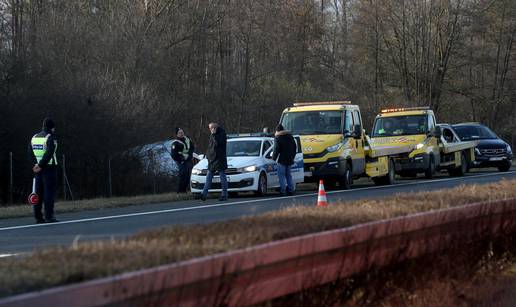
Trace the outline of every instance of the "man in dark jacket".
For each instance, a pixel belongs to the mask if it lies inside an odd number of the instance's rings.
[[[54,201],[57,183],[57,165],[58,163],[56,155],[57,147],[57,141],[54,135],[55,131],[55,123],[49,118],[44,118],[42,131],[33,136],[28,148],[29,157],[32,164],[32,168],[36,181],[36,192],[40,197],[38,203],[33,206],[33,210],[36,223],[48,223],[59,222],[54,216]],[[42,212],[43,202],[44,204],[44,219]]]
[[[278,163],[278,172],[280,187],[280,192],[281,196],[289,195],[293,195],[294,189],[291,172],[291,168],[294,163],[294,161],[297,149],[296,143],[292,135],[280,124],[276,127],[275,139],[272,158]]]
[[[228,197],[228,191],[227,193],[228,186],[225,172],[227,168],[227,152],[226,154],[227,137],[225,131],[216,123],[209,123],[209,129],[211,133],[207,150],[206,157],[208,160],[208,171],[203,191],[201,197],[202,201],[206,200],[207,195],[212,183],[213,176],[218,172],[220,179],[222,192],[219,201],[225,201]]]
[[[175,128],[176,140],[173,141],[171,147],[171,154],[172,158],[178,166],[179,172],[178,184],[177,189],[177,193],[186,193],[190,182],[191,173],[193,166],[193,161],[192,163],[194,148],[194,144],[189,137],[186,136],[183,129],[179,128]]]

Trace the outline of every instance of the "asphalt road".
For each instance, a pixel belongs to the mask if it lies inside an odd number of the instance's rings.
[[[261,198],[245,196],[233,198],[226,202],[220,202],[215,199],[204,202],[197,200],[109,209],[62,214],[56,217],[62,222],[51,224],[34,224],[32,218],[21,218],[5,220],[0,220],[0,258],[15,254],[29,252],[36,248],[60,245],[71,245],[74,241],[101,240],[126,237],[143,230],[170,225],[207,223],[232,219],[248,215],[254,215],[295,205],[314,206],[316,202],[317,192],[314,184],[314,190],[298,192],[295,196],[287,197],[272,196]],[[504,179],[516,179],[516,169],[514,168],[503,174],[495,171],[478,171],[468,174],[464,177],[449,177],[445,174],[440,175],[436,178],[431,180],[421,178],[415,179],[399,179],[395,185],[375,187],[371,180],[362,180],[356,183],[351,190],[343,191],[327,191],[329,204],[338,200],[354,200],[368,198],[379,198],[398,193],[425,191],[454,187],[463,184],[483,184],[495,182]]]

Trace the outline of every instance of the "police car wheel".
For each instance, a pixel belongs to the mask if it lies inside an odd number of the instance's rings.
[[[255,193],[260,196],[263,196],[267,194],[267,180],[266,176],[262,173],[259,178],[258,185],[258,189]]]

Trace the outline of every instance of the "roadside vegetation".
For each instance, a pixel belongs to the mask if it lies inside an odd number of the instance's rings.
[[[27,144],[40,127],[43,118],[50,115],[55,119],[59,143],[59,163],[63,166],[61,153],[66,156],[66,175],[75,198],[92,198],[108,194],[108,170],[111,166],[113,194],[124,196],[155,192],[154,178],[142,174],[140,164],[119,155],[135,147],[171,139],[175,126],[183,127],[202,153],[209,135],[206,125],[210,121],[220,122],[228,132],[258,132],[265,126],[274,128],[284,108],[297,101],[308,101],[348,99],[361,106],[365,128],[370,129],[374,117],[380,109],[407,106],[432,106],[439,121],[450,123],[473,121],[485,123],[512,145],[516,143],[515,98],[515,32],[516,0],[409,1],[389,0],[280,1],[94,0],[0,0],[0,76],[0,204],[9,203],[12,189],[13,202],[22,202],[30,192],[32,175],[26,158]],[[13,182],[10,190],[10,151],[13,155]]]
[[[137,205],[143,205],[147,204],[171,202],[193,199],[193,196],[189,193],[184,194],[170,193],[163,194],[158,194],[127,197],[99,198],[74,201],[65,201],[57,202],[55,206],[56,214],[82,211],[115,208]],[[10,206],[0,207],[0,220],[2,219],[32,216],[33,214],[31,205],[22,204]]]
[[[510,237],[499,237],[497,238],[488,238],[468,244],[461,244],[447,249],[445,253],[441,252],[406,261],[387,267],[357,274],[349,278],[333,282],[320,287],[313,288],[267,302],[260,305],[265,307],[286,306],[344,306],[379,306],[388,307],[407,306],[416,307],[437,306],[441,307],[456,306],[516,306],[516,294],[514,290],[516,286],[516,242]]]
[[[494,184],[462,186],[441,191],[398,194],[389,198],[364,200],[350,202],[332,203],[327,208],[297,206],[266,214],[211,224],[168,227],[142,232],[124,240],[118,240],[76,243],[68,247],[50,248],[36,251],[30,255],[0,259],[0,296],[4,296],[47,288],[151,267],[268,242],[316,232],[340,228],[367,222],[412,214],[425,211],[444,209],[483,201],[516,198],[516,180],[505,180]]]

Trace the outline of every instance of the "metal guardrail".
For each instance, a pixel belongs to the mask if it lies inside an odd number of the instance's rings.
[[[69,306],[72,301],[74,306],[92,306],[115,305],[131,306],[152,305],[202,306],[225,305],[234,306],[254,304],[320,285],[361,272],[439,251],[459,242],[463,243],[498,234],[516,233],[516,199],[475,204],[363,224],[347,228],[306,235],[239,250],[101,279],[16,296],[0,300],[0,306]]]

